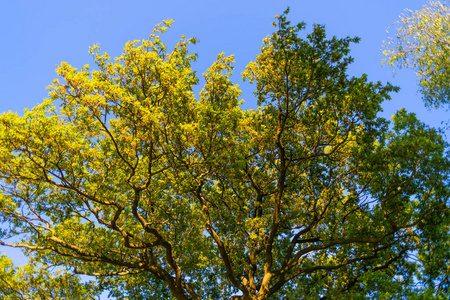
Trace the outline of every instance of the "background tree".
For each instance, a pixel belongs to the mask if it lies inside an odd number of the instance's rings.
[[[429,128],[403,110],[395,115],[392,123],[377,116],[383,102],[396,87],[369,82],[366,76],[347,77],[349,45],[357,38],[326,38],[323,26],[316,25],[306,38],[299,37],[304,24],[290,26],[285,14],[277,18],[277,31],[265,39],[261,52],[242,75],[256,85],[257,109],[242,110],[238,86],[230,81],[234,57],[221,54],[203,75],[205,84],[197,100],[191,90],[199,82],[190,66],[196,56],[188,53],[188,45],[196,40],[183,38],[170,53],[159,37],[171,22],[159,25],[147,40],[128,42],[121,56],[112,61],[95,46],[91,49],[98,69],[91,70],[86,64],[80,71],[63,62],[56,71],[63,81],[54,80],[49,98],[20,117],[12,112],[0,115],[0,211],[3,222],[10,226],[1,235],[3,245],[23,248],[37,261],[45,265],[61,265],[78,274],[97,276],[99,284],[118,297],[193,299],[271,299],[358,298],[396,298],[414,293],[414,275],[425,274],[418,279],[434,288],[435,279],[446,275],[445,270],[422,272],[434,264],[447,262],[447,251],[441,247],[447,240],[449,162],[445,155],[447,145],[437,131]],[[18,236],[19,242],[8,242],[7,237]],[[446,288],[438,293],[448,295]]]
[[[386,49],[383,53],[387,56],[385,61],[389,66],[407,67],[415,70],[420,82],[420,90],[423,96],[425,103],[430,107],[438,107],[450,104],[450,8],[447,1],[430,1],[428,5],[424,6],[422,10],[414,12],[410,10],[400,16],[400,20],[393,27],[396,36],[390,38],[388,42],[384,45]]]

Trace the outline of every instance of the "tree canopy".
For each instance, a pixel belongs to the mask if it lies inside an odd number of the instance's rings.
[[[414,69],[419,79],[421,93],[426,104],[431,107],[447,106],[450,102],[450,8],[447,1],[442,2],[436,1],[430,1],[428,6],[424,6],[422,10],[414,12],[410,10],[400,16],[400,20],[394,25],[393,30],[395,34],[385,45],[386,50],[383,52],[387,56],[386,63],[392,66],[404,67]]]
[[[397,112],[390,121],[378,116],[382,104],[397,88],[387,84],[368,82],[367,76],[351,77],[346,74],[350,62],[349,48],[358,38],[327,38],[323,26],[314,25],[312,32],[302,37],[305,24],[291,25],[284,14],[275,19],[276,32],[264,39],[261,52],[241,75],[255,85],[255,109],[242,109],[238,84],[232,83],[233,57],[220,54],[203,76],[205,84],[197,97],[192,89],[200,83],[191,65],[197,57],[187,50],[196,40],[183,37],[170,52],[159,37],[172,23],[167,21],[157,26],[148,40],[127,42],[122,55],[112,60],[95,45],[91,49],[96,67],[85,66],[79,70],[64,62],[56,69],[60,78],[51,84],[49,99],[20,116],[12,111],[0,115],[0,215],[3,225],[1,245],[23,248],[37,266],[60,266],[67,272],[95,276],[97,288],[108,289],[112,297],[136,299],[304,299],[358,298],[393,299],[419,295],[448,296],[448,221],[449,173],[448,146],[437,130],[428,127],[404,110]]]
[[[47,299],[73,299],[80,300],[85,299],[92,300],[98,298],[94,297],[100,294],[100,290],[91,282],[82,282],[80,278],[75,276],[70,272],[66,272],[63,270],[53,271],[29,263],[20,267],[14,267],[10,259],[3,255],[0,258],[0,296],[4,299],[24,300]]]

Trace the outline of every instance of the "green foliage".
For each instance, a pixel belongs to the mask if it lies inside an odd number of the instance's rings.
[[[55,272],[51,272],[44,268],[39,268],[31,263],[15,269],[10,259],[3,255],[0,258],[0,295],[2,299],[9,300],[21,300],[28,299],[32,300],[39,299],[52,299],[56,300],[71,299],[98,299],[99,291],[92,282],[81,282],[79,277],[69,272],[62,270]]]
[[[158,37],[166,28],[159,24],[148,40],[128,42],[121,57],[112,60],[95,45],[92,49],[97,68],[83,67],[80,71],[63,62],[56,70],[62,81],[56,80],[50,88],[50,99],[21,116],[10,112],[0,115],[0,215],[2,222],[10,224],[0,239],[2,244],[24,248],[40,264],[62,266],[75,273],[96,276],[98,286],[109,291],[111,297],[122,299],[285,299],[350,298],[396,299],[416,295],[448,295],[447,290],[435,290],[435,281],[447,278],[448,271],[442,267],[433,272],[435,265],[447,263],[448,223],[448,185],[450,166],[446,153],[448,146],[436,130],[429,128],[405,111],[398,112],[391,122],[377,116],[382,104],[397,87],[367,81],[367,76],[350,77],[345,73],[350,63],[349,47],[357,38],[327,39],[323,26],[315,25],[311,33],[302,38],[303,23],[292,27],[284,14],[277,18],[275,33],[265,39],[261,52],[243,73],[243,77],[256,85],[258,108],[242,110],[239,87],[231,81],[234,57],[221,54],[204,74],[205,84],[197,99],[192,90],[198,82],[191,65],[196,56],[188,53],[188,45],[196,40],[183,38],[170,53]],[[6,242],[11,235],[22,239],[16,244]],[[419,279],[423,290],[414,287]]]
[[[447,1],[442,2],[436,1],[430,1],[428,5],[424,6],[422,10],[414,12],[410,10],[400,16],[400,20],[394,26],[395,35],[383,46],[387,49],[383,52],[386,57],[385,62],[392,67],[396,66],[410,68],[415,70],[420,82],[420,89],[426,104],[431,107],[437,107],[446,105],[450,103],[450,59],[450,8]]]

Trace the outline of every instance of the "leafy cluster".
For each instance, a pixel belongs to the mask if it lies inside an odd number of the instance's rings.
[[[73,276],[72,273],[61,270],[54,272],[48,270],[32,264],[31,263],[17,268],[13,266],[11,259],[7,258],[3,254],[0,258],[0,296],[4,299],[18,300],[51,299],[59,300],[68,299],[74,299],[79,300],[86,299],[90,300],[97,299],[96,297],[101,291],[91,282],[81,282],[79,277]]]
[[[423,96],[425,103],[430,107],[437,107],[446,105],[450,103],[450,59],[450,8],[447,2],[430,1],[428,6],[424,6],[422,10],[414,12],[410,10],[400,16],[400,20],[394,25],[395,36],[390,38],[386,44],[384,53],[387,57],[385,61],[390,66],[406,67],[415,70],[420,82],[420,90]]]

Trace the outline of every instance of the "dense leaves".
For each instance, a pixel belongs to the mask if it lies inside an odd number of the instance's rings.
[[[112,60],[95,45],[92,49],[97,68],[83,67],[80,71],[64,62],[56,69],[61,80],[54,80],[48,100],[21,116],[10,112],[0,116],[0,216],[8,228],[2,233],[2,244],[24,248],[40,264],[63,266],[77,274],[98,276],[97,284],[117,298],[144,299],[251,299],[400,298],[418,294],[429,295],[448,294],[446,289],[433,289],[437,279],[445,283],[449,272],[442,268],[435,271],[434,265],[448,263],[447,237],[448,233],[448,184],[449,162],[445,153],[447,145],[437,131],[426,126],[405,111],[399,111],[390,122],[377,116],[383,102],[396,87],[369,82],[366,76],[350,77],[345,73],[350,63],[349,46],[357,38],[327,39],[323,26],[315,25],[311,33],[302,39],[300,35],[306,25],[291,26],[284,15],[277,17],[277,31],[265,39],[261,52],[248,66],[242,77],[256,84],[257,108],[242,110],[239,87],[230,80],[233,69],[233,57],[222,54],[203,75],[205,84],[197,99],[192,91],[198,80],[191,66],[196,56],[188,53],[188,46],[196,40],[183,38],[170,53],[159,38],[170,22],[158,26],[148,40],[128,42],[121,57]],[[10,242],[7,238],[15,236],[19,243]]]
[[[387,56],[386,63],[391,66],[406,67],[415,70],[420,82],[420,89],[426,104],[431,107],[445,106],[450,103],[450,59],[450,8],[447,1],[445,0],[441,2],[437,1],[430,1],[428,5],[424,6],[422,10],[414,12],[410,10],[400,16],[400,19],[393,28],[395,34],[385,45],[386,50],[383,52]]]
[[[2,299],[13,299],[22,300],[27,299],[31,300],[40,299],[90,299],[88,300],[98,299],[96,296],[100,294],[99,289],[94,286],[91,282],[86,282],[82,283],[78,277],[74,277],[72,273],[59,270],[55,272],[51,272],[44,268],[40,268],[32,264],[29,264],[15,269],[10,259],[3,255],[0,258],[0,295]]]

